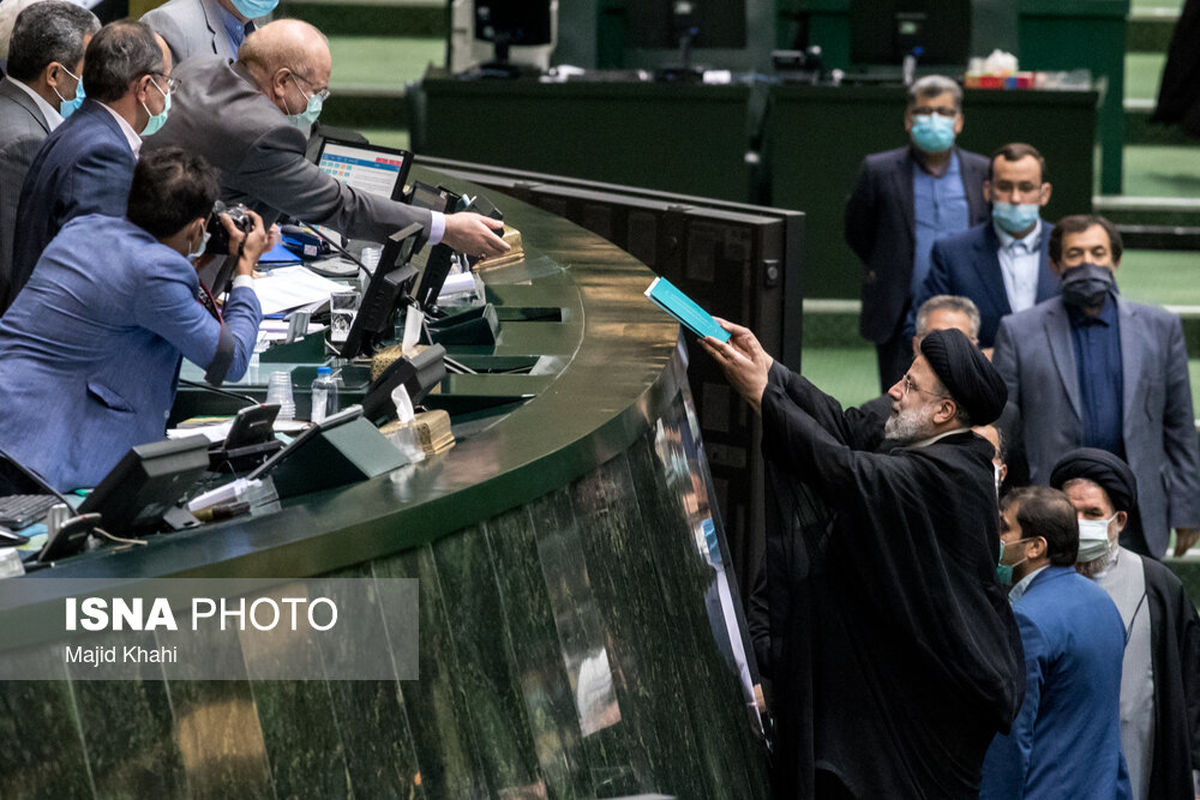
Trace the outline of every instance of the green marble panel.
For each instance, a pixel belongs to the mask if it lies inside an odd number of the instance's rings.
[[[334,714],[328,684],[323,681],[290,681],[264,680],[251,683],[277,798],[311,798],[315,800],[330,800],[352,796],[339,732]]]
[[[536,531],[538,554],[549,601],[554,614],[562,658],[570,667],[571,690],[577,693],[579,672],[586,658],[596,659],[601,650],[607,655],[610,639],[600,615],[584,555],[580,530],[569,491],[563,488],[535,501],[528,507]],[[638,794],[644,784],[638,777],[650,775],[647,750],[632,732],[630,725],[621,726],[621,708],[615,699],[610,708],[597,708],[585,702],[585,710],[576,710],[577,718],[582,714],[588,718],[577,723],[588,727],[582,743],[590,797],[609,797]]]
[[[0,681],[0,795],[7,800],[40,800],[47,797],[75,800],[94,797],[81,739],[75,699],[61,659],[42,648],[0,653],[0,674],[36,668],[47,675],[59,674],[64,679],[52,681]]]
[[[458,660],[449,630],[436,567],[431,549],[426,545],[399,555],[375,562],[373,566],[376,578],[417,578],[420,586],[420,612],[419,681],[407,681],[400,684],[403,706],[407,713],[422,788],[426,797],[439,800],[454,800],[489,796],[482,767],[473,744],[465,698],[457,688]]]
[[[251,685],[244,681],[202,681],[182,680],[167,683],[175,716],[175,737],[181,756],[192,800],[218,800],[235,796],[240,800],[273,800],[274,796],[264,738]]]
[[[500,798],[544,798],[545,788],[516,675],[511,670],[515,659],[506,627],[516,622],[508,617],[501,601],[494,567],[482,529],[474,526],[435,542],[433,550],[447,615],[447,625],[459,659],[455,683],[469,705],[474,742],[493,796]]]
[[[419,771],[398,683],[393,681],[329,681],[329,687],[333,709],[341,738],[347,771],[354,796],[360,798],[424,797]],[[338,674],[339,666],[354,661],[356,643],[381,640],[388,636],[376,594],[375,615],[356,615],[339,619],[339,636],[332,643],[323,636],[319,640],[327,674]],[[373,581],[373,572],[368,564],[326,576]],[[348,587],[335,584],[330,586],[330,595],[339,608],[348,606],[342,602],[338,592]]]
[[[139,800],[143,798],[186,798],[188,793],[182,759],[174,734],[174,719],[165,679],[158,665],[146,665],[143,675],[156,673],[161,677],[116,681],[72,680],[84,747],[97,797],[115,800]],[[136,645],[151,648],[156,645],[153,633],[123,632],[97,635],[89,644],[108,646]],[[66,665],[68,673],[72,678],[93,667],[83,664]]]
[[[193,800],[216,800],[233,796],[246,800],[267,800],[274,797],[264,738],[252,689],[247,678],[237,632],[231,628],[225,631],[206,628],[199,632],[157,633],[158,644],[178,648],[179,660],[176,665],[164,664],[169,696],[174,713],[174,732]],[[202,659],[218,659],[225,664],[241,666],[242,679],[225,681],[193,680],[187,665],[200,664]],[[231,665],[228,675],[238,674]]]
[[[484,529],[504,611],[513,659],[509,666],[518,682],[539,765],[550,797],[567,799],[586,798],[591,794],[574,696],[567,674],[543,575],[531,516],[529,509],[519,509],[488,521]]]
[[[573,486],[572,497],[582,533],[583,548],[593,588],[610,633],[609,655],[615,675],[622,720],[620,725],[645,749],[650,774],[639,775],[640,789],[688,797],[708,797],[712,792],[704,767],[697,755],[696,737],[687,714],[689,700],[685,688],[685,676],[676,669],[671,653],[675,645],[674,623],[663,604],[660,580],[646,538],[662,533],[649,527],[642,517],[625,454],[619,455]]]
[[[628,460],[647,531],[662,532],[646,538],[656,564],[672,566],[659,570],[664,606],[675,630],[670,653],[680,674],[687,675],[686,688],[690,696],[687,707],[697,738],[697,751],[710,776],[711,797],[740,800],[766,796],[767,779],[761,746],[753,739],[750,715],[735,673],[736,668],[717,645],[716,635],[725,636],[723,619],[713,620],[706,610],[706,593],[712,598],[715,588],[709,585],[715,573],[696,547],[679,494],[668,490],[662,462],[656,457],[650,439],[644,439],[628,451]],[[717,730],[724,732],[718,739],[705,734]]]

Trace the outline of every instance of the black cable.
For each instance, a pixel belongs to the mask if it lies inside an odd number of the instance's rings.
[[[259,405],[263,402],[252,396],[240,394],[211,386],[207,384],[182,378],[178,378],[178,383],[236,399],[243,400],[252,405]]]

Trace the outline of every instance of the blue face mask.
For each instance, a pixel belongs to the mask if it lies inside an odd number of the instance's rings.
[[[144,137],[152,135],[161,129],[167,120],[169,111],[171,107],[171,96],[158,87],[157,83],[152,80],[151,82],[163,95],[165,99],[163,110],[158,114],[150,114],[148,107],[143,103],[143,107],[150,116],[149,122],[140,135]]]
[[[1014,204],[995,200],[992,205],[992,215],[998,226],[1007,233],[1014,235],[1021,233],[1031,228],[1038,219],[1040,208],[1039,204]]]
[[[323,97],[319,94],[312,95],[304,95],[307,99],[307,103],[305,111],[299,114],[287,114],[288,121],[303,132],[307,133],[316,122],[322,110],[323,104]]]
[[[271,13],[278,6],[278,0],[232,0],[232,3],[237,12],[248,19],[254,19],[259,18]]]
[[[911,132],[912,142],[921,150],[928,153],[938,153],[945,152],[953,145],[956,135],[954,129],[955,118],[945,117],[939,114],[922,114],[913,116],[913,126]]]
[[[76,80],[76,87],[74,99],[65,99],[58,93],[57,89],[53,90],[60,100],[59,112],[64,119],[70,116],[73,112],[79,108],[86,96],[81,78],[76,76],[64,67],[62,67],[63,71]]]

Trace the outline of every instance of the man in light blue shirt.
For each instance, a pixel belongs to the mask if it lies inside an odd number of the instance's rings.
[[[1049,202],[1052,188],[1046,177],[1045,161],[1036,149],[1025,143],[1010,143],[998,149],[990,159],[987,179],[983,185],[983,196],[992,209],[989,220],[964,232],[935,242],[931,248],[929,273],[914,290],[913,308],[933,296],[951,294],[968,297],[976,303],[981,313],[980,345],[987,351],[992,347],[1002,317],[1031,307],[1058,294],[1061,286],[1050,266],[1048,244],[1053,226],[1040,220],[1040,210]],[[905,329],[911,331],[915,325],[911,313]]]
[[[864,157],[856,183],[845,208],[844,229],[846,242],[864,264],[860,334],[876,345],[881,386],[884,392],[902,376],[911,362],[911,334],[904,331],[915,291],[929,270],[931,249],[936,239],[962,231],[988,218],[982,188],[988,166],[987,157],[957,148],[954,143],[964,124],[961,88],[950,78],[929,74],[910,85],[903,126],[910,142],[905,146]]]

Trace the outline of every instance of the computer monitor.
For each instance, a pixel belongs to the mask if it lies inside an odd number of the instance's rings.
[[[966,66],[971,43],[971,19],[972,3],[967,0],[851,0],[849,12],[850,34],[850,59],[852,63],[867,65],[900,65],[905,56],[920,47],[918,64]]]
[[[746,0],[627,0],[626,7],[631,43],[636,47],[650,49],[679,49],[686,37],[688,47],[737,49],[747,47],[747,25]]]
[[[394,331],[396,314],[404,299],[411,295],[418,272],[409,262],[424,238],[424,227],[417,223],[413,223],[389,236],[385,244],[378,264],[372,276],[340,354],[344,358],[352,358],[373,353],[383,339],[388,338]]]
[[[414,296],[419,307],[427,313],[432,313],[438,298],[452,267],[453,250],[447,245],[439,244],[425,250],[414,262],[420,267],[420,276]],[[435,211],[454,212],[461,196],[442,186],[434,187],[419,181],[414,181],[410,205],[427,208]]]
[[[545,45],[552,42],[552,13],[550,0],[474,0],[474,30],[476,40],[493,43],[495,58],[491,64],[485,65],[485,69],[500,67],[509,64],[509,47],[514,46]]]
[[[353,188],[392,200],[402,200],[404,192],[404,183],[412,162],[412,153],[404,150],[331,139],[325,139],[318,154],[317,163],[322,172]]]
[[[132,447],[79,506],[78,514],[97,513],[101,514],[100,527],[115,535],[156,533],[163,524],[164,517],[196,482],[209,466],[208,438],[198,435],[179,439],[169,439]]]

